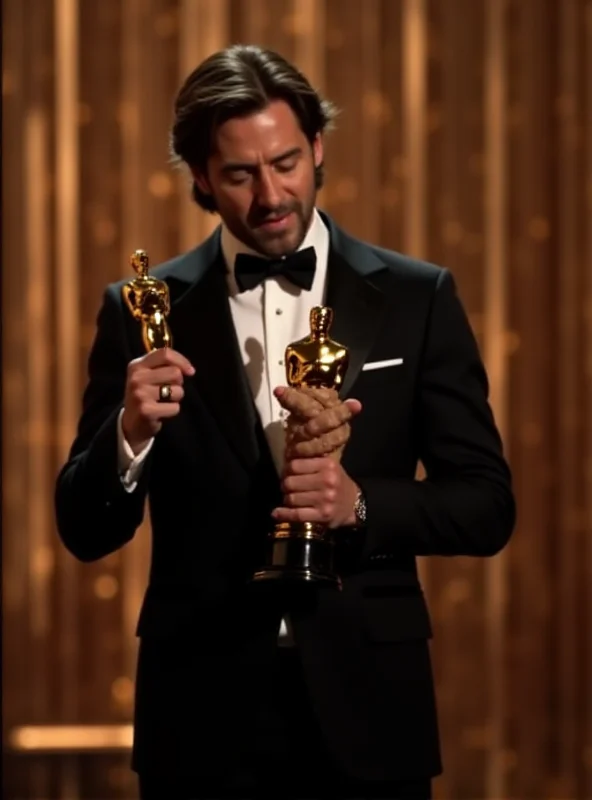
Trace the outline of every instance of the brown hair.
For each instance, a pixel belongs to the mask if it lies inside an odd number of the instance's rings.
[[[273,100],[282,100],[289,104],[296,116],[303,132],[311,144],[318,134],[330,128],[337,112],[330,102],[321,98],[302,74],[279,54],[253,45],[235,45],[210,56],[187,77],[177,96],[174,107],[175,115],[171,133],[171,148],[172,160],[177,163],[184,162],[189,166],[205,172],[217,128],[230,119],[249,115],[262,110]],[[216,207],[212,196],[201,192],[194,182],[192,191],[194,200],[207,211],[214,212]],[[323,185],[323,164],[316,169],[317,189]]]

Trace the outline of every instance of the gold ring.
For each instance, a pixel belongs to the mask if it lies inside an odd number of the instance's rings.
[[[164,384],[159,387],[159,402],[165,403],[171,401],[172,393],[172,388],[170,384]]]

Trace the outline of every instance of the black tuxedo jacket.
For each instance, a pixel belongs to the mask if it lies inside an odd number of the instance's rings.
[[[107,287],[89,360],[89,374],[77,436],[56,483],[56,507],[59,535],[69,551],[82,561],[97,560],[129,543],[142,520],[148,497],[153,540],[150,576],[136,631],[141,639],[136,686],[134,765],[140,771],[160,762],[164,770],[206,772],[213,764],[225,762],[249,740],[249,723],[267,690],[266,675],[274,660],[280,615],[288,608],[314,707],[328,742],[339,761],[357,777],[384,780],[435,775],[441,766],[428,644],[432,628],[415,567],[418,554],[493,556],[506,544],[514,526],[515,511],[509,471],[488,403],[486,374],[450,272],[352,239],[324,215],[331,239],[326,302],[336,311],[332,337],[350,349],[351,361],[341,396],[358,398],[363,405],[344,455],[343,466],[365,491],[368,513],[367,531],[338,531],[337,562],[344,590],[322,592],[304,604],[252,590],[248,580],[263,558],[271,511],[281,500],[280,487],[253,403],[238,350],[228,302],[218,231],[198,248],[153,270],[170,285],[173,344],[196,368],[195,376],[186,380],[181,414],[164,424],[149,455],[139,485],[132,494],[125,491],[118,476],[116,420],[122,406],[128,361],[143,354],[140,330],[121,300],[121,283]],[[402,359],[401,365],[363,371],[364,363]],[[418,461],[424,464],[427,479],[415,480]]]

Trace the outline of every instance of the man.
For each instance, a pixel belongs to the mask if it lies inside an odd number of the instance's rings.
[[[133,762],[144,797],[332,797],[429,798],[432,778],[441,770],[428,642],[432,631],[414,560],[419,554],[493,556],[505,545],[513,529],[515,514],[510,475],[488,403],[486,374],[449,271],[353,239],[316,207],[316,191],[322,185],[324,134],[335,113],[295,68],[277,54],[249,46],[236,46],[211,56],[189,76],[176,101],[172,151],[192,171],[194,199],[203,209],[220,214],[221,227],[198,248],[158,267],[152,274],[169,285],[173,346],[145,354],[139,326],[122,302],[122,284],[107,287],[89,360],[89,375],[77,437],[56,484],[58,531],[66,547],[83,562],[99,559],[131,541],[150,500],[153,549],[149,581],[140,617]],[[307,334],[310,308],[324,303],[334,310],[332,338],[349,348],[350,360],[337,408],[316,411],[305,424],[313,449],[303,458],[284,448],[285,346]],[[257,590],[250,578],[265,560],[267,535],[277,521],[324,521],[332,531],[342,591],[324,589],[305,594]],[[341,463],[314,452],[315,436],[339,434],[352,425]],[[426,467],[427,479],[415,480],[418,461]]]

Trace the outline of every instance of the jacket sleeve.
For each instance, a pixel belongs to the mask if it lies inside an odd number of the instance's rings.
[[[55,492],[55,509],[58,535],[67,549],[80,561],[94,561],[114,552],[132,539],[143,518],[147,493],[150,453],[133,493],[125,490],[118,468],[117,418],[123,405],[128,362],[132,357],[125,333],[121,302],[114,287],[109,287],[105,292],[97,320],[96,334],[88,360],[88,378],[82,401],[82,411],[76,435],[67,460],[58,474]]]
[[[367,527],[363,549],[363,557],[386,553],[390,554],[491,556],[502,550],[514,529],[516,511],[509,468],[504,458],[501,441],[488,400],[488,381],[475,339],[460,301],[450,272],[442,270],[436,286],[418,380],[416,419],[420,448],[420,458],[426,473],[425,480],[404,480],[361,478],[357,481],[365,494],[367,505]]]

